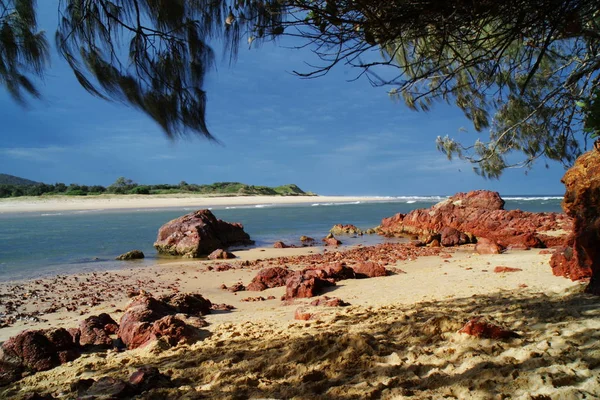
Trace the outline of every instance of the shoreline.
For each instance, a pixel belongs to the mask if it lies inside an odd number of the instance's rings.
[[[200,208],[238,206],[319,204],[334,203],[377,202],[389,202],[391,198],[370,196],[214,196],[187,194],[171,194],[169,195],[108,195],[86,196],[48,196],[32,197],[28,196],[13,198],[0,199],[0,214],[24,213],[33,212],[115,210],[196,207]]]

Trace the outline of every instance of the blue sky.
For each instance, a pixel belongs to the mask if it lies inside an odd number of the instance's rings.
[[[266,45],[258,49],[241,48],[238,61],[230,67],[227,62],[218,62],[215,69],[209,73],[205,88],[208,94],[207,118],[209,129],[224,145],[215,144],[200,138],[168,140],[154,122],[141,113],[118,103],[109,103],[92,97],[79,86],[65,62],[55,57],[46,79],[40,87],[44,97],[42,101],[32,101],[26,109],[14,103],[4,91],[0,90],[0,114],[2,138],[0,145],[0,171],[38,181],[109,185],[121,175],[140,183],[210,183],[218,181],[237,181],[258,185],[298,184],[303,189],[326,195],[448,195],[460,191],[483,189],[496,190],[505,195],[526,194],[563,194],[564,188],[560,181],[564,171],[561,165],[550,161],[548,170],[542,161],[528,173],[523,169],[509,170],[497,181],[486,180],[476,175],[469,164],[459,161],[450,162],[435,149],[435,137],[448,135],[469,144],[477,138],[469,121],[457,110],[438,103],[430,113],[418,113],[390,100],[384,88],[373,88],[365,78],[351,83],[358,71],[340,66],[322,78],[306,80],[293,75],[292,70],[307,70],[303,62],[312,59],[310,52]],[[52,39],[56,12],[51,2],[44,2],[43,24]]]

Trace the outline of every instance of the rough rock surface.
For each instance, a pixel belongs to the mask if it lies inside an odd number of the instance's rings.
[[[282,241],[278,241],[274,243],[273,248],[289,248],[290,246],[286,244]]]
[[[118,326],[116,322],[106,313],[103,313],[97,316],[91,316],[80,322],[79,327],[79,335],[78,339],[80,345],[84,346],[88,345],[108,348],[112,347],[113,342],[109,335],[117,332]]]
[[[503,248],[495,242],[489,239],[485,238],[479,238],[475,247],[475,251],[479,254],[500,254],[503,250]]]
[[[197,340],[199,336],[196,327],[192,326],[175,315],[181,313],[194,316],[210,313],[211,302],[199,295],[175,294],[156,299],[148,295],[140,295],[129,304],[120,320],[118,336],[129,349],[138,348],[158,338],[164,338],[171,346],[182,342],[187,343]]]
[[[159,253],[189,257],[200,257],[209,254],[217,249],[240,244],[252,244],[249,235],[245,233],[241,224],[225,222],[216,218],[209,210],[199,210],[173,220],[163,225],[159,230],[157,240],[154,244]]]
[[[351,224],[336,224],[330,229],[330,233],[333,235],[361,235],[363,234],[362,230]]]
[[[600,151],[594,149],[584,154],[578,158],[572,168],[568,170],[562,179],[566,189],[562,207],[566,214],[574,219],[573,233],[567,241],[567,247],[557,250],[551,259],[551,266],[555,275],[564,276],[576,280],[587,278],[591,278],[585,292],[600,295],[600,160]]]
[[[331,234],[327,235],[325,238],[321,239],[325,246],[334,246],[336,247],[342,244],[342,242],[336,238],[335,238],[333,234],[329,233]]]
[[[66,330],[62,328],[52,329],[29,331],[24,331],[15,336],[10,338],[2,344],[0,355],[0,381],[4,384],[20,379],[21,375],[20,373],[27,370],[35,372],[48,370],[75,359],[80,356],[80,350],[79,345],[75,343],[70,333]]]
[[[300,273],[296,273],[289,278],[286,284],[286,293],[284,297],[285,300],[289,300],[295,298],[306,298],[313,297],[321,293],[324,288],[336,285],[333,281],[323,279],[318,277],[306,275]]]
[[[505,329],[499,326],[486,321],[483,318],[477,317],[470,320],[464,327],[459,330],[459,333],[470,335],[478,338],[499,339],[507,339],[520,337],[520,335],[513,331]]]
[[[310,246],[314,246],[316,242],[314,238],[303,235],[303,236],[300,237],[300,241],[302,244],[302,245],[307,247]]]
[[[234,254],[222,249],[216,249],[208,255],[208,259],[214,260],[219,259],[232,259],[236,257]]]
[[[352,266],[352,268],[355,272],[357,278],[370,278],[377,277],[386,276],[388,272],[385,267],[381,265],[374,262],[368,261]]]
[[[511,247],[522,248],[552,246],[565,239],[572,226],[572,220],[564,214],[556,213],[534,213],[517,210],[503,210],[504,202],[496,192],[480,190],[466,193],[459,193],[427,209],[414,210],[406,214],[399,214],[382,220],[380,234],[387,236],[396,236],[417,235],[422,242],[429,243],[446,228],[452,228],[469,236],[488,239],[503,247]],[[552,236],[544,234],[546,232],[553,232]]]
[[[116,256],[116,260],[128,260],[141,259],[145,258],[145,256],[143,252],[139,250],[133,250],[126,253],[122,254],[117,257]]]
[[[261,291],[269,288],[285,286],[288,278],[293,272],[293,271],[280,267],[273,267],[260,270],[259,272],[253,279],[249,285],[247,285],[246,290],[251,291]]]

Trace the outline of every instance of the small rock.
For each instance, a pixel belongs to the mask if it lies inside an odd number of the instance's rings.
[[[117,257],[116,256],[116,260],[128,260],[141,259],[145,258],[145,256],[143,252],[139,250],[133,250],[126,253],[122,254]]]

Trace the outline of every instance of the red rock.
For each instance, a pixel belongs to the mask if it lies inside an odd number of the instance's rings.
[[[218,304],[214,304],[214,302],[211,306],[211,310],[222,311],[229,311],[235,309],[235,307],[231,305],[223,303]]]
[[[542,255],[546,255],[554,253],[553,252],[553,251],[546,249],[542,250],[540,250],[538,254]]]
[[[208,255],[208,259],[214,260],[219,259],[232,259],[236,257],[233,253],[228,252],[222,249],[216,249]]]
[[[135,371],[129,378],[129,382],[136,390],[136,392],[144,392],[152,389],[172,387],[171,377],[161,373],[156,367],[148,366],[144,366]]]
[[[85,395],[81,397],[93,399],[99,398],[106,399],[120,399],[129,398],[135,394],[135,392],[131,385],[123,381],[110,377],[106,376],[100,378],[96,381],[86,390]]]
[[[518,268],[509,267],[505,266],[496,266],[493,271],[494,273],[498,273],[515,272],[522,271],[522,269]]]
[[[199,338],[194,327],[177,318],[175,314],[181,313],[195,315],[203,315],[210,312],[211,303],[200,295],[178,294],[164,296],[159,300],[147,295],[143,295],[136,298],[129,304],[120,320],[118,336],[129,349],[133,349],[143,346],[159,337],[164,337],[169,344],[176,344],[183,341],[188,342]]]
[[[385,267],[373,262],[369,261],[355,265],[352,268],[356,274],[356,278],[371,278],[378,277],[387,276],[388,272]]]
[[[363,234],[361,230],[355,226],[350,224],[342,225],[344,224],[336,224],[331,228],[330,233],[333,235],[361,235]]]
[[[585,276],[589,276],[590,280],[585,292],[600,296],[600,234],[600,152],[595,145],[595,148],[579,157],[571,169],[567,171],[562,179],[566,190],[562,206],[563,210],[570,216],[574,218],[573,234],[566,244],[571,250],[568,255],[565,251],[555,253],[551,260],[554,274],[562,272],[572,279],[580,279]]]
[[[499,339],[507,339],[520,337],[520,335],[513,331],[504,329],[499,326],[488,322],[479,317],[477,317],[470,320],[464,327],[459,330],[459,333],[462,333],[480,338]]]
[[[188,257],[199,257],[209,254],[217,249],[239,244],[252,244],[249,235],[245,233],[241,224],[237,223],[228,223],[218,219],[208,210],[199,210],[173,220],[163,225],[159,230],[157,240],[154,245],[160,254],[180,255]]]
[[[350,304],[338,298],[332,298],[325,296],[321,297],[323,298],[316,299],[311,302],[310,305],[315,306],[342,307],[347,306]]]
[[[289,248],[290,246],[285,244],[285,243],[281,241],[278,241],[274,243],[273,248]]]
[[[191,315],[206,315],[210,313],[212,303],[199,294],[178,293],[174,294],[159,296],[158,301],[165,303],[172,311],[171,312],[188,314]]]
[[[233,285],[227,288],[227,290],[233,293],[235,293],[241,291],[245,291],[246,289],[246,287],[240,282],[238,282]]]
[[[440,230],[441,240],[440,242],[443,247],[449,247],[461,245],[470,243],[469,237],[465,233],[461,232],[456,229],[449,227],[445,227]]]
[[[74,343],[73,338],[68,331],[62,328],[52,329],[30,331],[24,331],[15,336],[10,338],[2,344],[2,352],[0,363],[12,365],[16,367],[20,366],[36,372],[51,369],[66,362],[74,360],[80,356],[80,350],[78,345]]]
[[[565,247],[561,247],[555,250],[550,259],[550,265],[555,276],[561,276],[575,281],[586,280],[592,278],[592,260],[588,257],[587,257],[585,252],[579,254],[574,251],[573,247],[567,246]]]
[[[320,294],[325,287],[336,285],[334,282],[317,277],[309,277],[300,272],[293,275],[287,280],[286,287],[286,293],[283,299],[302,298],[308,298]]]
[[[269,288],[285,286],[287,279],[293,272],[285,268],[279,267],[272,267],[270,268],[262,269],[253,279],[251,283],[247,285],[246,290],[251,291],[261,291]]]
[[[387,236],[397,236],[416,235],[427,244],[427,240],[440,233],[444,228],[452,228],[461,232],[468,232],[476,237],[478,241],[482,238],[486,238],[497,243],[502,247],[513,246],[542,247],[546,245],[543,241],[549,238],[544,232],[551,231],[558,232],[571,230],[571,219],[564,214],[552,213],[532,213],[515,210],[507,211],[503,209],[503,201],[496,192],[482,191],[475,191],[467,193],[460,193],[427,209],[414,210],[407,214],[399,214],[381,221],[380,234]],[[558,236],[554,235],[552,240],[555,244]],[[563,240],[567,236],[562,234]]]
[[[173,315],[168,315],[155,321],[152,326],[151,335],[155,338],[164,338],[170,345],[174,346],[181,343],[192,343],[198,340],[198,331]]]
[[[300,240],[303,246],[312,246],[316,243],[315,239],[312,238],[307,236],[302,236],[301,235]]]
[[[80,345],[85,346],[87,345],[108,348],[112,348],[113,341],[109,335],[115,333],[117,329],[116,323],[107,313],[103,313],[97,316],[91,316],[80,322],[79,327],[79,341]]]
[[[326,246],[334,246],[336,247],[342,244],[342,242],[337,239],[331,234],[329,234],[329,235],[322,239],[322,241],[325,245]]]
[[[313,314],[305,311],[303,308],[297,308],[294,314],[294,319],[296,320],[300,320],[307,321],[313,318]]]
[[[475,251],[479,254],[499,254],[503,251],[502,247],[493,241],[489,239],[483,238],[479,238],[475,247]]]

